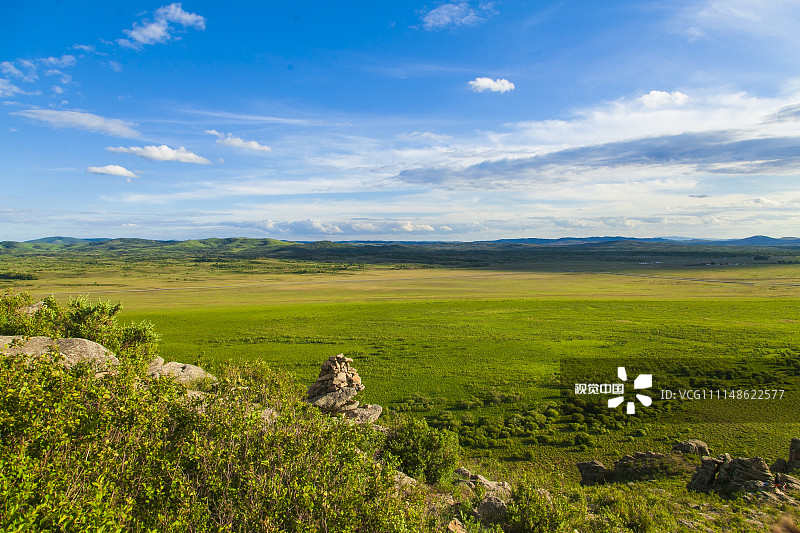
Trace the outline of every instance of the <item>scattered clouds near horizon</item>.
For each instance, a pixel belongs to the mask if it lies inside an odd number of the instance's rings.
[[[176,30],[171,24],[177,24],[185,28],[193,28],[199,30],[205,30],[206,19],[200,15],[183,10],[180,2],[159,7],[153,14],[153,20],[144,20],[134,23],[132,29],[123,31],[128,38],[119,38],[116,42],[123,47],[140,50],[146,45],[150,45],[158,43],[164,43],[174,38],[172,33]]]
[[[107,147],[106,150],[113,153],[128,153],[146,159],[153,161],[175,161],[184,163],[207,164],[212,164],[209,160],[188,150],[182,146],[177,149],[164,145],[157,146],[152,145],[141,147]]]
[[[432,31],[446,28],[466,26],[473,26],[486,21],[491,16],[497,13],[494,7],[495,2],[482,2],[477,7],[473,7],[470,2],[463,1],[446,3],[421,14],[422,26],[425,30]]]
[[[481,93],[485,91],[504,93],[515,89],[515,84],[506,79],[497,79],[493,80],[487,77],[479,77],[467,83],[473,91]]]
[[[430,234],[439,230],[446,231],[451,229],[446,226],[437,228],[429,224],[418,221],[405,220],[367,219],[329,222],[311,218],[297,221],[278,221],[270,220],[246,222],[236,222],[222,223],[226,225],[259,229],[269,234],[314,235],[334,235],[347,236],[367,234],[371,235],[412,234]]]
[[[205,130],[205,133],[218,137],[216,143],[221,145],[253,151],[264,152],[271,152],[271,147],[261,144],[254,140],[245,140],[230,133],[224,134],[213,129]]]
[[[119,165],[115,165],[111,164],[100,167],[92,166],[87,167],[86,172],[94,174],[109,175],[125,177],[130,181],[130,178],[136,178],[137,176],[135,173]]]
[[[140,132],[134,129],[135,123],[125,121],[118,119],[110,119],[86,112],[61,110],[29,109],[11,113],[11,114],[24,117],[43,122],[55,128],[68,127],[82,129],[117,137],[128,138],[137,138],[141,136]]]

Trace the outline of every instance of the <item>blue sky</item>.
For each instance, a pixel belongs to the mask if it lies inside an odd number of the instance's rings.
[[[159,2],[51,1],[6,3],[0,11],[0,240],[24,240],[53,235],[171,239],[236,236],[307,240],[457,240],[604,235],[737,238],[756,234],[800,236],[800,5],[794,0],[523,1]]]

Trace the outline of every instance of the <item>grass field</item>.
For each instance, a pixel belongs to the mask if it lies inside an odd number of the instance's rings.
[[[151,320],[162,337],[160,351],[164,358],[214,367],[220,363],[260,359],[293,372],[304,384],[314,382],[321,360],[341,352],[353,357],[367,388],[359,397],[400,411],[409,411],[460,432],[474,459],[492,462],[494,469],[513,469],[526,465],[576,480],[575,462],[588,458],[612,460],[625,452],[644,449],[665,450],[676,438],[703,438],[717,451],[740,455],[764,455],[769,462],[785,454],[789,438],[800,433],[791,416],[770,416],[772,405],[740,404],[726,409],[758,408],[762,413],[744,424],[671,423],[667,419],[625,419],[617,430],[559,422],[524,428],[524,422],[561,399],[555,376],[564,357],[610,358],[626,365],[645,357],[731,360],[756,359],[782,353],[796,354],[800,348],[800,265],[707,266],[604,264],[575,272],[586,263],[534,269],[511,268],[497,269],[416,268],[272,260],[212,263],[177,260],[137,261],[75,258],[7,258],[0,268],[36,272],[38,279],[3,282],[39,295],[84,295],[124,303],[123,320]],[[573,446],[574,433],[590,434],[590,446]],[[794,403],[774,403],[774,410],[798,405],[795,390]]]

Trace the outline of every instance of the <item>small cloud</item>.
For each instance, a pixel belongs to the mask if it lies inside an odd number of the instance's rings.
[[[468,82],[472,90],[476,92],[482,92],[487,91],[504,93],[515,89],[515,84],[506,79],[499,79],[493,80],[487,77],[479,77],[472,81]]]
[[[116,153],[127,153],[135,155],[142,158],[154,161],[176,161],[185,163],[206,164],[212,164],[209,160],[190,151],[181,146],[176,150],[165,145],[157,146],[152,145],[141,147],[110,147],[106,148],[108,151]]]
[[[137,176],[135,173],[119,165],[106,165],[101,167],[97,167],[93,166],[87,167],[86,171],[93,174],[110,175],[119,176],[129,178],[136,178]]]
[[[5,75],[11,76],[22,79],[26,76],[12,63],[8,61],[0,62],[0,72]]]
[[[52,90],[55,94],[62,94],[64,90],[63,87],[59,86],[54,86],[53,85]]]
[[[687,196],[694,198],[703,199],[701,198],[706,198],[710,197],[710,195],[704,194],[692,194]]]
[[[91,45],[87,45],[79,44],[80,45],[75,45],[72,47],[73,49],[88,53],[92,53],[95,52],[96,48],[95,47]]]
[[[17,94],[24,93],[21,89],[9,82],[9,80],[0,78],[0,97],[5,97]]]
[[[77,62],[76,58],[72,55],[64,55],[59,58],[54,57],[40,58],[37,61],[41,64],[48,67],[55,67],[62,68],[74,66]]]
[[[134,23],[132,30],[122,30],[129,37],[116,40],[118,44],[125,47],[136,49],[140,49],[145,45],[167,42],[172,36],[173,29],[170,23],[178,24],[184,27],[192,27],[199,30],[205,30],[205,18],[199,15],[182,10],[181,3],[174,3],[158,8],[154,13],[154,17],[152,21],[147,20]]]
[[[140,227],[140,224],[132,223],[124,223],[123,222],[122,227]]]
[[[437,134],[430,132],[423,132],[416,131],[406,134],[400,134],[396,136],[400,139],[409,141],[416,140],[424,140],[429,141],[440,142],[448,140],[452,138],[451,136],[442,134]]]
[[[689,97],[685,94],[679,91],[669,92],[654,90],[636,99],[647,107],[652,108],[671,106],[680,106],[685,104],[689,101]]]
[[[21,116],[44,122],[55,128],[70,127],[93,131],[113,136],[127,138],[137,138],[141,134],[132,127],[136,124],[116,119],[110,119],[84,112],[52,110],[31,109],[11,113],[14,115]]]
[[[272,151],[270,147],[259,143],[253,140],[245,140],[230,133],[226,135],[213,129],[205,130],[205,133],[218,137],[217,143],[222,145],[254,151],[268,152]]]
[[[117,72],[121,72],[122,70],[122,64],[116,61],[109,61],[106,63],[113,71]]]
[[[487,20],[489,16],[496,13],[493,7],[493,2],[482,4],[477,9],[472,7],[469,2],[450,2],[435,8],[423,14],[422,17],[423,28],[429,31],[450,27],[470,26],[478,24]]]

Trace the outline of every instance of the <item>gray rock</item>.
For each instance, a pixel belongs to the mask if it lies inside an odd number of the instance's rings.
[[[313,397],[307,399],[308,402],[324,411],[329,412],[335,411],[337,410],[351,400],[361,389],[354,387],[346,387],[321,395]]]
[[[503,521],[506,517],[508,510],[507,503],[499,497],[492,495],[488,495],[475,507],[474,512],[475,516],[482,521],[487,522],[494,522]]]
[[[703,441],[695,439],[690,439],[673,445],[672,450],[674,452],[694,454],[700,456],[709,456],[710,454],[708,445]]]
[[[709,457],[703,457],[701,464],[692,476],[691,481],[687,484],[687,488],[696,492],[709,492],[713,487],[720,468],[723,464],[730,463],[731,459],[729,454],[722,454],[715,458]]]
[[[800,470],[800,438],[792,438],[790,444],[788,463],[788,468],[791,470]]]
[[[350,400],[350,401],[340,407],[339,410],[343,412],[353,410],[359,407],[360,403],[359,401],[355,400]]]
[[[371,424],[379,418],[382,412],[382,406],[375,404],[372,404],[364,406],[360,406],[355,409],[344,411],[345,417],[358,423],[363,424]]]
[[[216,377],[207,372],[198,366],[189,364],[184,364],[177,362],[164,363],[164,358],[157,357],[152,360],[148,366],[148,376],[154,379],[162,377],[173,378],[176,382],[188,385],[202,381],[209,380],[213,382],[217,381]]]
[[[471,477],[472,473],[467,469],[463,467],[460,467],[455,470],[455,474],[467,479]]]
[[[44,307],[44,301],[39,301],[31,305],[24,307],[18,310],[18,313],[23,315],[30,316],[34,315],[38,311]]]
[[[593,461],[578,463],[577,467],[581,475],[581,485],[590,486],[604,483],[609,473],[603,463],[597,460],[591,460]]]
[[[69,368],[81,363],[87,363],[92,366],[98,376],[111,372],[113,367],[119,365],[119,360],[111,351],[99,344],[90,340],[75,338],[65,338],[55,339],[41,336],[26,338],[19,336],[0,336],[0,353],[7,355],[43,356],[49,354],[57,354],[61,364]]]
[[[787,459],[779,458],[770,466],[770,470],[774,473],[786,473],[788,470],[788,464],[786,460]]]

